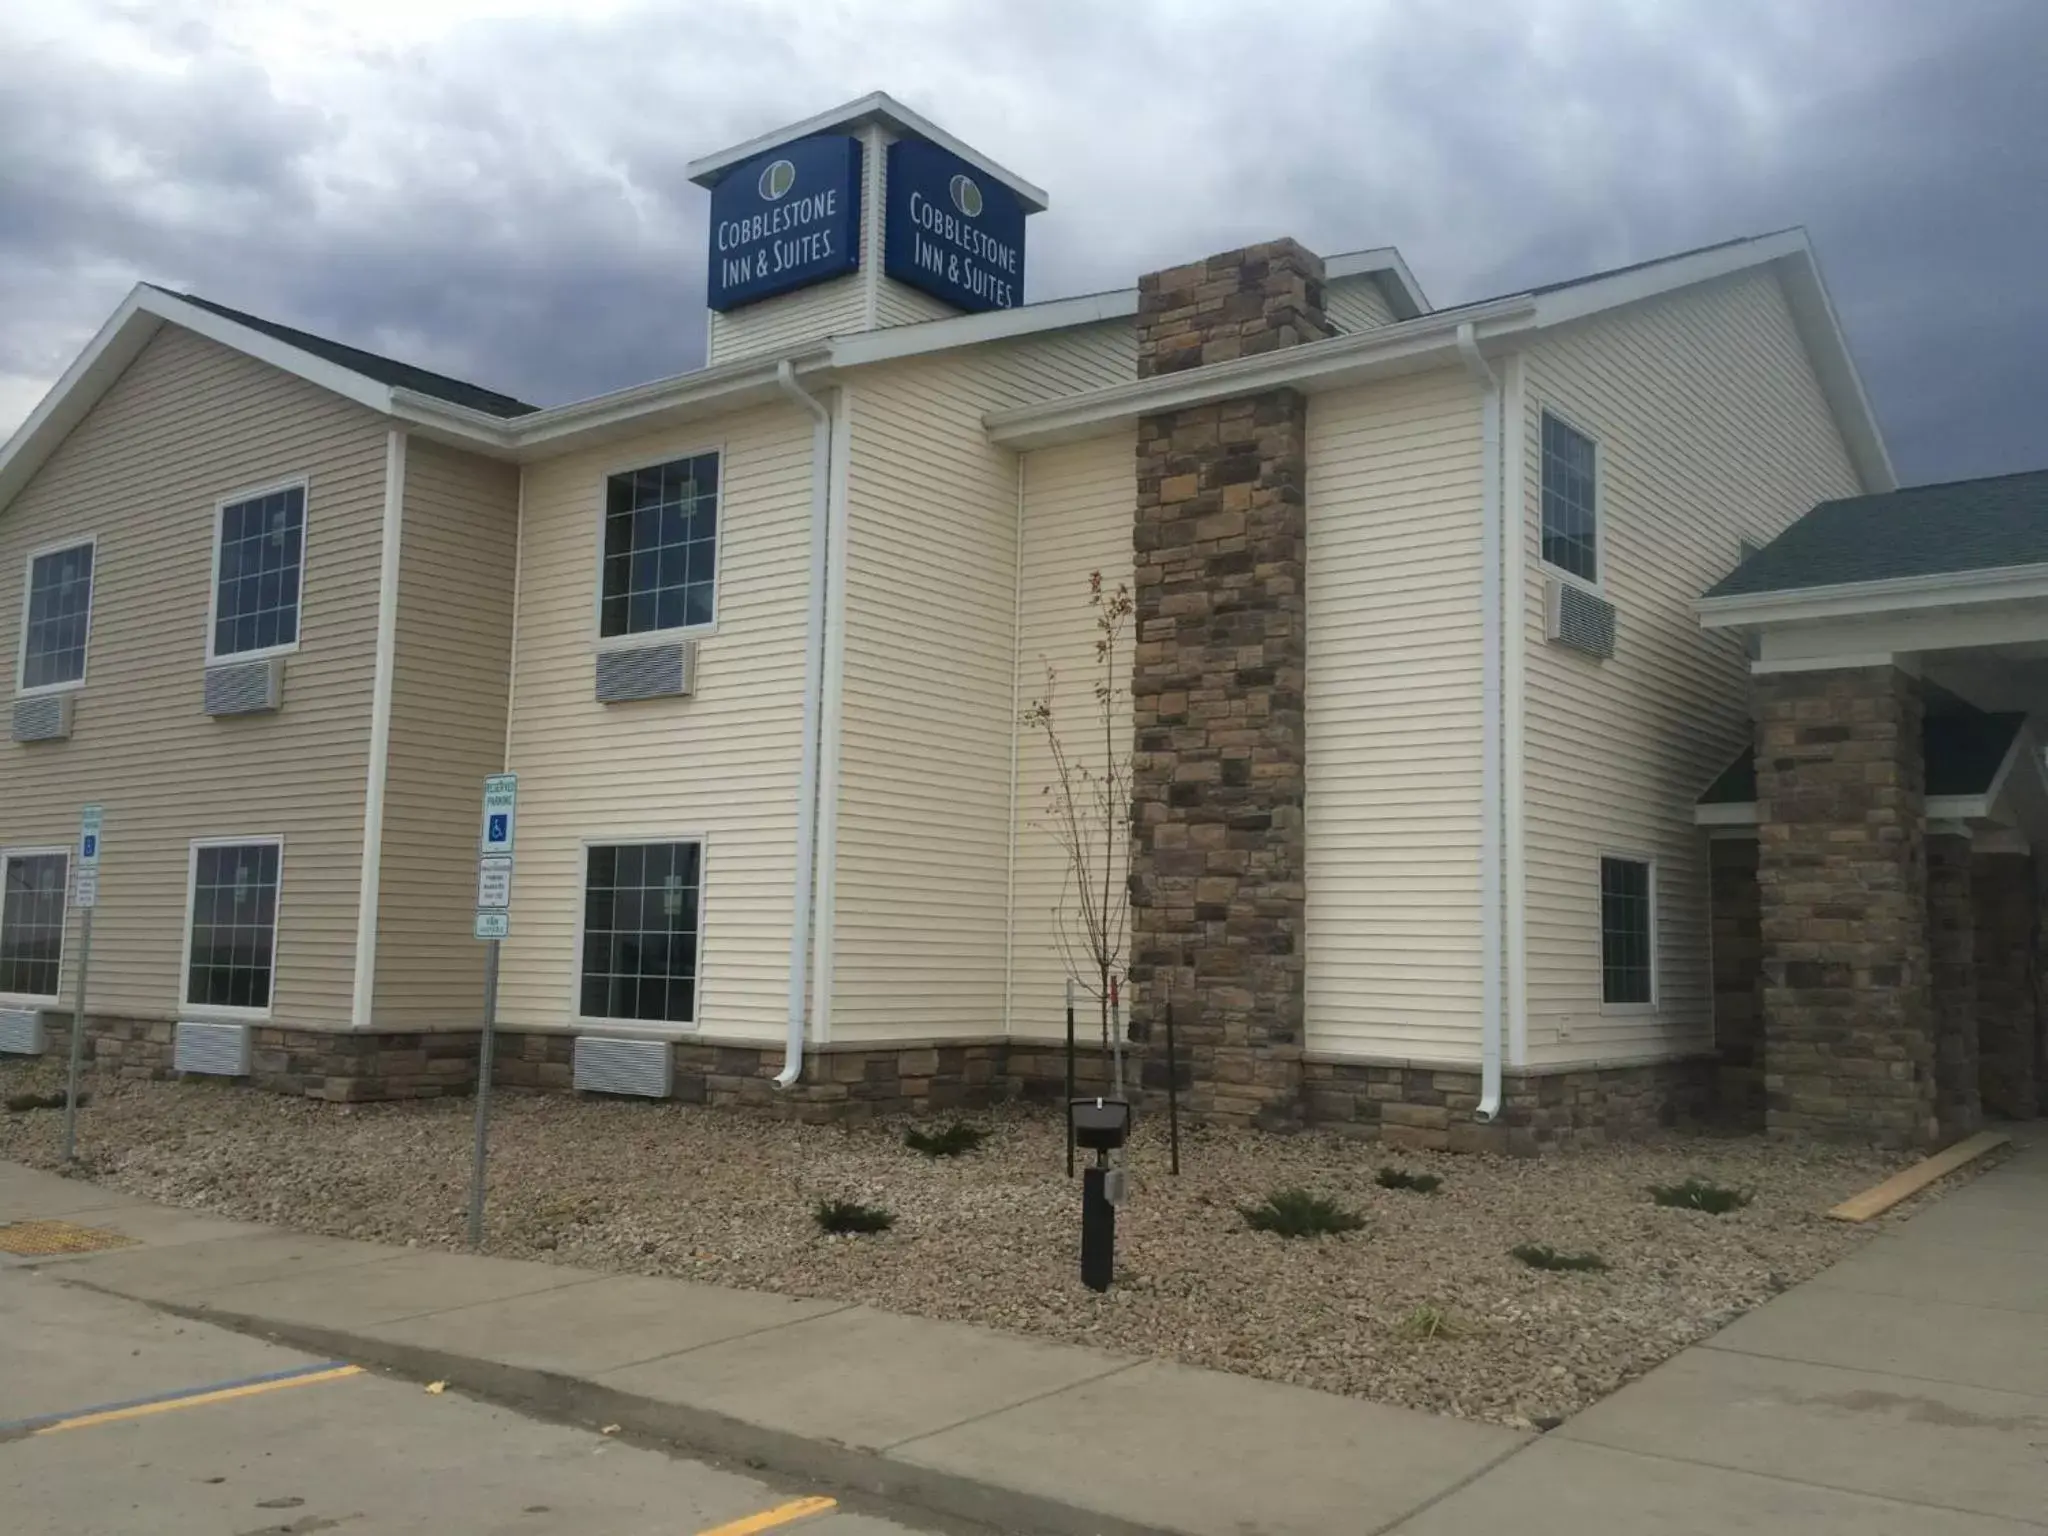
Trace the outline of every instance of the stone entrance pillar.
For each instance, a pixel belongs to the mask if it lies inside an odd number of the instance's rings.
[[[1986,1114],[2009,1119],[2030,1119],[2039,1112],[2038,1033],[2034,980],[2036,908],[2034,860],[2027,854],[1979,854],[1972,863],[1972,890],[1975,919],[1974,957],[1979,1031],[1981,1101]]]
[[[1981,1128],[1982,1118],[1979,1079],[1979,1033],[1975,942],[1976,915],[1972,891],[1972,856],[1969,836],[1946,833],[1926,836],[1928,927],[1936,1056],[1936,1081],[1941,1134],[1944,1140],[1960,1139]]]
[[[1766,1123],[1769,1130],[1899,1146],[1931,1145],[1939,1135],[1928,933],[1921,692],[1917,680],[1891,666],[1771,675],[1757,677],[1757,751]]]
[[[1280,1125],[1300,1118],[1304,908],[1306,403],[1296,391],[1281,390],[1144,417],[1139,424],[1134,538],[1136,645],[1132,690],[1135,732],[1132,850],[1132,1024],[1142,1038],[1170,996],[1189,1068],[1191,1110],[1212,1119]],[[1328,337],[1321,259],[1284,239],[1141,278],[1137,327],[1141,378]]]

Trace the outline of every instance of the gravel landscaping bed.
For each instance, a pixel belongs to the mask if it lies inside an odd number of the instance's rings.
[[[1407,1153],[1323,1133],[1284,1137],[1188,1130],[1182,1178],[1167,1176],[1163,1116],[1141,1126],[1131,1161],[1132,1202],[1119,1218],[1119,1283],[1099,1297],[1077,1283],[1078,1185],[1064,1178],[1059,1115],[1015,1108],[969,1117],[990,1132],[981,1148],[957,1159],[932,1160],[904,1148],[901,1126],[810,1127],[679,1105],[504,1093],[495,1101],[488,1244],[498,1254],[850,1300],[1275,1379],[1458,1416],[1529,1425],[1568,1415],[1856,1246],[1869,1230],[1824,1220],[1822,1211],[1910,1160],[1902,1155],[1693,1137],[1525,1160]],[[150,1199],[340,1236],[453,1247],[461,1244],[473,1119],[469,1100],[337,1107],[215,1084],[123,1083],[95,1077],[81,1121],[80,1156],[89,1177]],[[1293,1185],[1330,1197],[1365,1219],[1361,1231],[1295,1240],[1249,1229],[1238,1208]],[[0,1157],[48,1167],[57,1164],[60,1112],[0,1113]],[[1725,1216],[1655,1205],[1646,1188],[1695,1175],[1754,1191],[1752,1204]],[[888,1207],[896,1225],[879,1235],[825,1237],[812,1220],[816,1202],[840,1197]],[[1590,1273],[1536,1271],[1509,1254],[1521,1243],[1596,1254],[1610,1267]],[[56,1061],[0,1064],[0,1097],[62,1087]],[[1380,1188],[1374,1176],[1386,1164],[1442,1177],[1432,1195]]]

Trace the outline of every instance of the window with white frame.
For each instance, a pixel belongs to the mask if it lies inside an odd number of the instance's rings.
[[[703,849],[699,841],[592,845],[587,849],[578,1008],[583,1018],[694,1024],[696,1015]]]
[[[1601,915],[1603,1003],[1609,1005],[1649,1005],[1655,1001],[1655,870],[1649,861],[1607,855],[1601,859]]]
[[[1594,441],[1546,411],[1541,418],[1542,559],[1548,564],[1591,583],[1599,579],[1596,492],[1596,449]]]
[[[68,852],[60,849],[12,851],[0,856],[0,997],[54,1001],[58,998],[67,905]]]
[[[708,453],[610,476],[607,482],[600,598],[600,636],[605,638],[708,625],[714,621],[719,471],[719,455]]]
[[[211,660],[287,649],[298,642],[306,508],[306,486],[295,484],[223,503],[219,510],[216,574],[210,646]]]
[[[191,913],[185,997],[187,1007],[263,1011],[271,1002],[281,862],[281,843],[272,839],[194,845],[191,866]]]
[[[18,685],[23,692],[64,687],[84,680],[91,613],[95,544],[90,540],[36,554],[29,560],[20,669]]]

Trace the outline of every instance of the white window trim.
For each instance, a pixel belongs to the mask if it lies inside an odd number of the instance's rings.
[[[0,891],[4,891],[4,880],[7,864],[18,858],[58,855],[64,858],[64,919],[60,926],[60,949],[58,963],[58,992],[46,995],[0,992],[0,1006],[31,1009],[57,1006],[61,1001],[64,962],[67,954],[71,910],[72,848],[68,845],[27,845],[0,849]]]
[[[1605,600],[1609,556],[1607,534],[1607,489],[1605,483],[1605,452],[1601,439],[1570,414],[1553,404],[1538,400],[1536,404],[1537,452],[1535,457],[1536,547],[1538,564],[1544,572]],[[1555,564],[1544,557],[1544,519],[1542,418],[1550,416],[1586,440],[1593,448],[1595,578],[1591,580]]]
[[[578,1031],[628,1037],[665,1039],[702,1032],[705,976],[704,957],[710,887],[711,851],[709,834],[703,831],[651,832],[630,831],[584,837],[580,839],[575,892],[576,914],[567,1016]],[[581,1013],[582,973],[587,905],[589,852],[596,846],[696,843],[700,849],[700,882],[692,1018],[687,1021],[655,1021],[591,1016]]]
[[[25,560],[22,593],[22,607],[15,674],[17,697],[26,698],[83,690],[89,672],[93,620],[99,588],[98,534],[76,536],[31,550]],[[89,585],[85,653],[80,676],[72,681],[28,687],[24,684],[34,565],[38,559],[77,548],[82,545],[92,547],[92,559]]]
[[[188,849],[187,893],[181,961],[176,986],[177,1010],[179,1018],[231,1022],[268,1022],[275,1009],[282,948],[285,878],[285,839],[281,833],[205,837],[191,840]],[[188,1001],[194,914],[196,906],[196,870],[198,853],[204,848],[274,846],[278,849],[278,887],[273,919],[269,1003],[261,1009],[196,1004]]]
[[[598,476],[590,631],[595,651],[632,650],[677,639],[706,638],[717,633],[723,606],[722,590],[725,576],[725,537],[727,529],[728,456],[724,441],[697,447],[680,447],[605,467]],[[604,562],[609,479],[678,460],[716,454],[719,466],[714,538],[713,615],[708,623],[645,630],[614,636],[603,635]]]
[[[226,495],[216,501],[213,522],[205,648],[206,665],[234,664],[296,653],[303,639],[313,510],[309,476],[302,474]],[[226,508],[294,488],[300,489],[304,498],[297,617],[293,642],[270,647],[220,654],[216,649],[221,541]]]
[[[1662,975],[1661,956],[1661,889],[1659,861],[1655,856],[1638,850],[1605,848],[1598,853],[1594,868],[1594,888],[1596,911],[1596,927],[1599,937],[1599,989],[1601,993],[1600,1014],[1610,1017],[1638,1017],[1654,1015],[1660,1011]],[[1645,865],[1648,872],[1648,898],[1650,969],[1650,999],[1643,1003],[1608,1003],[1605,998],[1605,961],[1604,886],[1600,878],[1601,862],[1609,859]]]

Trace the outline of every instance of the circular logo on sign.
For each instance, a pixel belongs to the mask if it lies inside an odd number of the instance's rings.
[[[779,159],[769,164],[761,173],[758,182],[758,191],[761,198],[768,201],[778,200],[791,190],[796,179],[796,170],[792,162],[786,159]]]
[[[983,210],[983,198],[980,189],[972,179],[963,174],[956,174],[951,178],[950,187],[951,200],[960,212],[970,218],[978,217]]]

